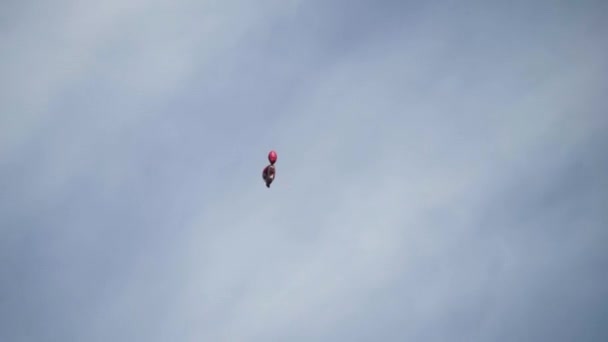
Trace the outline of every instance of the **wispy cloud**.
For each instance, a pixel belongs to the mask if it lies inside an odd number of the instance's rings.
[[[601,340],[605,338],[607,210],[608,192],[605,130],[608,126],[603,95],[608,88],[605,7],[601,2],[582,2],[575,5],[541,3],[421,5],[398,2],[171,2],[70,3],[9,7],[0,38],[10,48],[1,64],[0,167],[0,338],[13,341],[46,339],[107,340],[317,341],[354,340]],[[262,185],[261,172],[269,148],[279,151],[278,178],[270,190]]]

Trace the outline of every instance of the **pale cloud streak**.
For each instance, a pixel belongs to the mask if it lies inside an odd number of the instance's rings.
[[[0,329],[8,340],[41,339],[111,340],[308,341],[365,340],[508,341],[602,340],[605,335],[606,281],[604,274],[608,191],[605,130],[608,126],[602,96],[607,88],[604,7],[590,1],[571,8],[565,6],[468,4],[440,6],[391,3],[267,2],[254,4],[235,2],[109,3],[53,11],[51,37],[65,37],[64,44],[29,45],[14,51],[1,70],[15,70],[1,88],[8,90],[2,109],[15,108],[29,119],[4,125],[3,143],[2,252],[3,305]],[[269,148],[279,151],[278,179],[268,191],[259,177]],[[19,77],[25,56],[35,59],[47,51],[58,57],[38,66],[41,83]],[[22,25],[7,34],[11,42],[43,30]],[[37,84],[31,104],[23,94],[31,84]],[[73,56],[73,69],[58,68]]]

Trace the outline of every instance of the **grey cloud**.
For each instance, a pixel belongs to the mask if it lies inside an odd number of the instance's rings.
[[[26,41],[0,64],[8,77],[3,80],[0,176],[3,191],[0,195],[0,338],[8,340],[211,340],[215,341],[308,340],[602,340],[606,333],[606,251],[606,127],[604,99],[606,80],[605,6],[601,2],[492,4],[479,2],[428,5],[398,2],[266,2],[254,4],[239,2],[172,3],[108,2],[95,6],[59,4],[45,16],[16,5],[2,42]],[[279,151],[278,179],[268,191],[259,177],[269,148]],[[39,60],[29,75],[25,70],[30,60]],[[60,68],[69,56],[75,68]]]

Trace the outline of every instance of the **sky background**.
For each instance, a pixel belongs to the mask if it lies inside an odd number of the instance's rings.
[[[0,341],[608,341],[608,56],[608,1],[336,1],[332,0],[184,1],[8,1],[0,3]],[[268,190],[260,177],[270,148],[278,151],[277,179]]]

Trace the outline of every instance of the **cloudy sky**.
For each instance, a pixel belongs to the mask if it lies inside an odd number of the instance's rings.
[[[0,4],[0,341],[608,341],[608,248],[608,3],[604,1],[445,1],[441,2],[308,0],[209,1],[7,1]],[[269,149],[278,151],[277,180],[268,190],[260,176]]]

